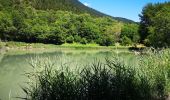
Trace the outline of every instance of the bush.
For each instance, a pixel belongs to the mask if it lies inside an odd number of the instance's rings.
[[[132,42],[130,38],[129,40],[129,38],[125,36],[125,38],[124,36],[121,40],[121,44],[126,46],[127,45],[132,45]]]
[[[87,42],[86,38],[82,38],[80,42],[82,44],[87,44]]]
[[[68,38],[67,36],[66,42],[69,43],[73,43],[74,41],[74,37],[73,36],[69,36]]]
[[[74,41],[78,43],[80,43],[81,39],[81,37],[77,35],[74,37]]]
[[[104,34],[102,38],[101,36],[101,39],[98,40],[98,44],[100,44],[102,46],[113,46],[115,44],[115,40],[114,40],[113,36],[109,35],[105,35],[104,37]]]
[[[126,45],[130,44],[125,40],[127,40],[128,37],[128,41],[131,41],[131,43],[138,43],[140,39],[139,33],[138,30],[138,25],[136,24],[125,24],[122,28],[120,38],[122,41],[120,41],[124,43],[125,46]],[[128,43],[126,44],[125,44],[126,42]]]

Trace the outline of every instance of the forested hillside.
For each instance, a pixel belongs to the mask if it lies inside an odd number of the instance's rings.
[[[107,15],[96,10],[88,7],[81,3],[80,1],[76,0],[0,0],[1,7],[9,7],[13,6],[17,4],[26,2],[26,3],[31,5],[33,7],[38,10],[51,10],[49,9],[55,10],[70,11],[77,14],[87,13],[93,16],[100,17],[106,17],[106,16],[110,17],[112,16]],[[124,18],[118,17],[111,17],[114,19],[120,21],[128,23],[134,23],[134,21]]]
[[[79,5],[80,2],[73,0],[68,1],[68,0],[41,0],[32,0],[31,2],[28,0],[10,0],[10,2],[5,1],[1,0],[2,4],[1,3],[0,16],[0,38],[3,40],[13,41],[32,42],[50,43],[54,44],[73,43],[79,43],[83,44],[92,43],[99,44],[103,46],[108,46],[113,45],[118,42],[124,45],[131,45],[138,42],[139,38],[138,29],[138,25],[134,23],[126,23],[119,21],[107,16],[103,17],[97,17],[87,13],[76,13],[75,11],[79,12],[83,11],[80,9],[76,9],[72,11],[64,11],[70,9],[70,10],[75,8],[68,8],[69,7],[74,7],[75,5]],[[57,6],[58,4],[63,9],[58,9]],[[63,6],[67,4],[69,6]],[[55,7],[57,9],[51,9]],[[83,5],[79,7],[84,7]],[[96,15],[98,14],[92,13]]]

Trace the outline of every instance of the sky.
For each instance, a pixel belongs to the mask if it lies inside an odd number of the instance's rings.
[[[150,3],[154,3],[161,2],[170,1],[170,0],[78,0],[81,2],[85,5],[92,8],[109,15],[116,17],[121,17],[125,18],[138,22],[140,21],[139,16],[140,12],[141,14],[142,9],[146,4]]]

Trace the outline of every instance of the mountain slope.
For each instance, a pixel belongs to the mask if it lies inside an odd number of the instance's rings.
[[[80,1],[76,0],[32,0],[32,6],[36,8],[37,9],[42,9],[46,10],[47,9],[62,10],[71,11],[77,13],[88,13],[92,15],[93,16],[97,16],[101,17],[103,16],[107,16],[111,17],[111,16],[107,15],[96,10],[88,7],[81,3]],[[118,17],[112,17],[114,19],[124,22],[131,22],[133,23],[134,21],[124,18]]]
[[[118,17],[113,17],[100,12],[94,9],[88,7],[83,4],[78,0],[0,0],[0,6],[7,7],[11,7],[11,5],[16,4],[20,3],[18,2],[24,2],[22,1],[28,2],[35,8],[41,10],[47,10],[49,9],[58,10],[71,11],[78,14],[83,13],[88,13],[93,16],[100,17],[106,16],[111,17],[116,20],[124,22],[128,22],[133,23],[134,21],[124,18]]]

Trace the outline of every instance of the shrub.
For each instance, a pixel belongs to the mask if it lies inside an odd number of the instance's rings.
[[[70,36],[66,38],[66,42],[69,43],[73,43],[74,41],[74,37],[72,36]]]
[[[80,43],[81,39],[81,37],[77,35],[74,37],[74,41],[78,43]]]
[[[82,44],[87,44],[87,42],[86,38],[82,38],[80,42]]]
[[[125,37],[122,38],[121,43],[121,44],[126,46],[127,45],[132,45],[132,43],[131,39],[125,36]]]
[[[112,35],[103,35],[103,37],[100,37],[102,38],[98,40],[98,44],[100,44],[102,46],[113,46],[115,42],[115,41]]]

